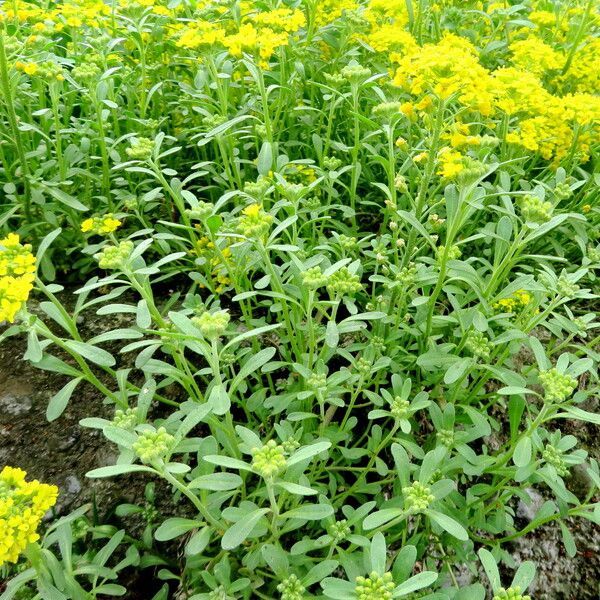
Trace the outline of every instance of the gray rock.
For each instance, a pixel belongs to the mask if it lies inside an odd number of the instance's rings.
[[[33,403],[29,395],[17,395],[10,393],[5,393],[0,396],[0,411],[13,417],[22,415],[27,413],[31,410]]]
[[[532,488],[528,488],[524,490],[530,498],[530,502],[524,502],[523,500],[519,500],[516,511],[517,516],[530,522],[532,521],[544,502],[544,498]]]

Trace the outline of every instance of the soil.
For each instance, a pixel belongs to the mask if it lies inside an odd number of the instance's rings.
[[[104,438],[99,430],[80,427],[79,420],[91,416],[111,418],[112,409],[103,404],[101,395],[91,386],[80,385],[62,416],[50,424],[45,415],[48,400],[67,382],[65,377],[37,369],[22,359],[25,348],[25,339],[14,336],[0,345],[0,466],[7,464],[25,469],[29,476],[58,486],[60,490],[55,515],[63,515],[90,501],[97,509],[97,522],[124,525],[115,518],[115,508],[122,503],[144,504],[144,486],[149,481],[143,473],[108,479],[86,479],[85,473],[94,468],[113,464],[117,456],[115,446]],[[572,520],[569,525],[577,546],[575,558],[568,557],[564,549],[558,524],[551,523],[514,542],[509,548],[516,563],[532,559],[537,565],[537,576],[528,593],[537,600],[597,600],[599,596],[600,566],[600,527],[588,521]],[[562,432],[574,434],[592,457],[600,459],[600,441],[596,427],[585,423],[565,421]],[[123,599],[150,599],[163,583],[146,571],[141,574],[131,573],[132,580],[125,585],[131,590]],[[547,498],[545,490],[531,489],[531,504],[520,503],[515,507],[517,527],[523,528],[530,522],[537,509]],[[170,492],[158,483],[161,499],[160,512],[164,515],[178,513],[170,503]],[[585,473],[577,470],[568,485],[575,494],[577,488],[586,487]],[[505,578],[510,581],[511,573],[507,569]],[[589,406],[587,410],[597,410],[599,406]]]

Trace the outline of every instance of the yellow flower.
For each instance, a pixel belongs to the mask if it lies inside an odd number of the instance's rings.
[[[90,233],[102,235],[107,235],[114,232],[122,225],[122,221],[114,218],[112,214],[108,214],[101,217],[88,218],[81,223],[81,231],[84,233]]]
[[[260,212],[262,207],[258,204],[252,204],[243,209],[242,212],[245,216],[252,217],[257,217]]]
[[[37,529],[46,511],[56,503],[58,488],[52,485],[43,484],[36,480],[25,481],[26,472],[6,465],[0,473],[0,566],[7,562],[15,563],[28,544],[36,541],[39,537]]]
[[[459,152],[449,147],[444,147],[438,152],[439,166],[437,174],[447,179],[453,179],[462,172],[465,168],[463,161],[463,155]]]
[[[31,251],[31,245],[27,244],[21,244],[19,236],[11,232],[7,237],[0,239],[0,276],[21,276],[35,273],[35,258]]]

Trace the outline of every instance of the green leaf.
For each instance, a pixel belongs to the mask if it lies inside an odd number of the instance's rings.
[[[94,478],[103,478],[135,472],[144,472],[155,473],[154,469],[143,465],[133,464],[121,464],[119,465],[115,465],[98,468],[87,472],[85,477]]]
[[[512,582],[510,587],[520,587],[524,593],[533,580],[535,576],[536,568],[535,564],[531,561],[525,561],[521,563],[515,574]]]
[[[422,589],[431,585],[438,579],[438,573],[431,571],[424,571],[412,577],[411,577],[406,581],[395,588],[392,595],[393,598],[398,598],[409,594],[415,591]]]
[[[444,377],[444,381],[447,385],[451,385],[460,379],[468,369],[472,363],[472,358],[463,358],[450,365],[446,371]]]
[[[576,556],[577,552],[576,544],[572,534],[565,523],[561,520],[559,523],[561,530],[563,544],[568,556],[572,558]]]
[[[520,439],[515,448],[513,455],[513,461],[515,465],[519,467],[523,467],[529,464],[531,460],[532,454],[532,443],[530,437],[525,437]]]
[[[245,470],[250,471],[252,466],[240,460],[230,457],[218,455],[208,455],[203,457],[205,461],[216,465],[239,470]]]
[[[368,530],[373,529],[387,523],[403,514],[402,510],[398,508],[390,508],[377,511],[367,516],[363,522],[363,529]]]
[[[320,520],[324,519],[330,516],[335,512],[332,506],[328,504],[306,504],[286,512],[281,515],[282,519]]]
[[[386,552],[386,544],[384,536],[381,532],[377,532],[372,538],[370,548],[370,557],[371,565],[370,572],[374,571],[382,575],[386,572],[386,561],[387,557]]]
[[[167,541],[180,536],[192,530],[203,526],[206,523],[193,519],[189,519],[176,517],[165,519],[165,521],[155,530],[154,536],[157,541]]]
[[[49,401],[46,412],[46,417],[49,422],[56,420],[64,411],[74,391],[82,379],[79,377],[70,381],[61,388]]]
[[[257,169],[260,175],[267,176],[271,170],[273,166],[273,151],[271,143],[265,141],[263,143],[258,156],[257,163]]]
[[[241,544],[251,533],[258,522],[264,515],[268,513],[270,509],[263,508],[252,511],[245,515],[238,521],[231,526],[225,533],[221,541],[221,545],[224,550],[232,550]]]
[[[573,418],[579,420],[589,422],[600,426],[600,413],[593,413],[586,411],[574,406],[568,406],[563,409],[566,413],[561,413],[556,415],[556,417],[569,418]]]
[[[331,441],[321,441],[298,449],[286,462],[288,467],[306,460],[326,450],[331,447]]]
[[[462,525],[447,515],[431,509],[427,509],[426,513],[430,518],[451,535],[462,541],[467,541],[469,538],[467,531]]]
[[[67,347],[75,353],[96,364],[103,367],[113,367],[116,363],[115,358],[108,352],[98,347],[86,343],[73,340],[67,340],[65,343]]]
[[[235,489],[240,486],[243,482],[242,478],[237,474],[225,472],[220,472],[199,476],[189,483],[188,487],[191,489],[201,489],[215,491],[225,491]]]
[[[335,322],[331,320],[327,322],[325,338],[325,343],[328,347],[333,349],[337,347],[339,342],[339,334],[337,326]]]
[[[492,590],[496,590],[501,587],[501,581],[497,563],[491,552],[483,548],[481,548],[478,552],[479,557],[490,583]]]
[[[310,488],[294,483],[280,480],[275,482],[276,486],[281,488],[292,494],[297,495],[305,496],[310,495],[314,495],[318,493],[317,491]]]
[[[314,565],[305,576],[301,579],[301,583],[306,587],[310,586],[321,581],[335,570],[339,564],[337,560],[324,560]]]
[[[208,398],[208,404],[215,415],[223,415],[227,413],[231,406],[231,401],[224,384],[219,383],[213,386]]]

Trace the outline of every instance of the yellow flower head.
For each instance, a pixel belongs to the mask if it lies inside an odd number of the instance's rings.
[[[8,562],[14,564],[27,545],[39,539],[37,529],[46,511],[56,503],[58,488],[52,485],[43,484],[36,480],[29,481],[25,480],[26,473],[20,469],[6,466],[0,471],[0,566]]]
[[[84,233],[89,233],[101,235],[107,235],[114,232],[122,225],[122,221],[114,218],[112,214],[108,214],[100,217],[95,217],[84,220],[81,224],[81,231]]]

